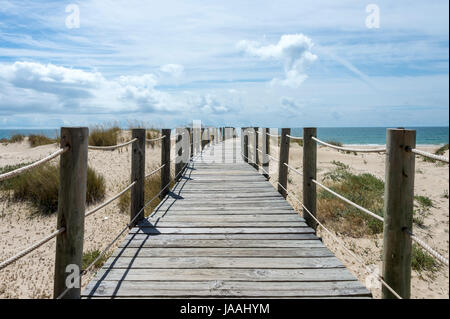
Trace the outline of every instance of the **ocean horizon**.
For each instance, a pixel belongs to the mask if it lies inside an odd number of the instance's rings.
[[[318,138],[327,141],[336,141],[348,145],[384,145],[386,141],[386,131],[387,127],[318,127],[317,132]],[[416,145],[440,145],[449,143],[449,127],[404,127],[407,129],[416,129]],[[5,138],[9,138],[13,135],[20,134],[27,136],[31,134],[41,134],[51,138],[59,137],[59,129],[45,129],[0,129],[0,139]],[[302,128],[291,128],[291,135],[296,136],[302,136]]]

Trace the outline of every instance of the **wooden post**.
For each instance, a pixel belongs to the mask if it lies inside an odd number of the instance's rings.
[[[160,199],[163,199],[167,195],[169,191],[169,187],[163,189],[170,181],[170,159],[171,137],[171,129],[162,129],[162,136],[165,136],[161,143],[161,165],[165,165],[161,170],[161,186],[160,184],[161,190]]]
[[[415,156],[410,150],[416,146],[416,130],[392,129],[387,130],[385,170],[384,221],[383,256],[383,278],[388,285],[403,298],[410,298],[411,274],[411,255],[412,245],[410,236],[403,230],[407,229],[412,231],[412,227],[414,191]],[[385,286],[382,286],[382,299],[396,298]]]
[[[258,127],[254,127],[254,162],[253,167],[257,170],[259,171],[259,165],[258,167],[259,161],[259,154],[258,150],[259,146],[259,129]]]
[[[177,135],[176,140],[176,144],[175,148],[176,152],[175,167],[175,174],[176,178],[175,182],[179,180],[181,176],[181,169],[182,171],[184,165],[183,158],[184,144],[186,143],[182,143],[182,139],[186,137],[180,135],[183,133],[183,129],[177,127],[176,132]]]
[[[287,189],[287,182],[288,168],[284,163],[289,164],[289,137],[286,136],[290,134],[290,128],[282,128],[281,135],[280,145],[279,166],[279,172],[278,181],[282,186],[278,185],[278,192],[285,198],[287,197],[287,193],[283,188]]]
[[[194,149],[193,136],[193,129],[189,128],[187,128],[187,130],[189,135],[189,139],[190,147],[189,145],[190,153],[190,158],[192,158],[194,153]]]
[[[204,135],[204,133],[205,129],[203,128],[201,128],[201,141],[200,139],[201,146],[201,150],[203,150],[205,146]]]
[[[73,299],[80,298],[81,288],[81,280],[80,276],[81,272],[83,250],[87,179],[88,155],[88,142],[89,132],[88,128],[84,127],[68,128],[64,126],[61,130],[61,147],[69,146],[69,150],[60,156],[60,176],[58,200],[57,229],[65,228],[65,231],[58,236],[56,240],[55,270],[54,273],[54,298],[60,296],[66,289],[66,277],[70,284],[76,284],[61,298],[68,299]],[[75,276],[75,282],[70,280],[69,275]]]
[[[248,135],[247,128],[244,128],[243,131],[243,148],[244,160],[247,164],[249,162],[248,157],[249,156],[248,149]]]
[[[263,172],[263,174],[268,180],[269,178],[269,173],[268,175],[269,169],[269,162],[270,162],[268,157],[267,154],[270,154],[270,139],[268,135],[267,135],[269,132],[269,128],[263,128],[262,131],[262,150],[263,154],[262,161],[262,165],[263,169],[268,173]]]
[[[131,182],[136,181],[135,186],[131,190],[131,201],[130,220],[132,220],[136,215],[140,213],[140,216],[132,223],[131,227],[135,226],[138,222],[144,219],[144,213],[140,212],[143,208],[145,203],[145,149],[146,129],[132,129],[132,139],[137,138],[139,141],[132,143],[132,152],[131,175]]]
[[[312,182],[313,179],[316,180],[317,162],[317,143],[311,138],[317,136],[317,128],[303,128],[303,204],[314,217],[316,216],[316,184]],[[303,215],[306,222],[310,227],[316,230],[317,224],[315,220],[310,216],[308,212],[303,207]]]

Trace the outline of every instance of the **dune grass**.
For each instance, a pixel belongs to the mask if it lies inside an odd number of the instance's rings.
[[[413,243],[412,248],[412,256],[411,265],[412,269],[417,271],[420,272],[425,271],[434,272],[438,270],[440,266],[440,264],[430,255],[423,249],[419,246]]]
[[[153,139],[157,138],[161,136],[161,131],[157,129],[151,128],[147,128],[146,134],[146,138],[149,139]],[[154,148],[157,143],[160,143],[160,141],[151,141],[153,142],[149,142],[146,144],[150,145],[152,149]]]
[[[90,129],[89,142],[88,140],[89,145],[94,146],[112,146],[118,144],[118,133],[121,129],[117,126],[113,125],[99,125]]]
[[[12,136],[11,137],[9,140],[10,143],[19,143],[23,141],[25,137],[25,136],[21,134],[16,134]]]
[[[383,216],[383,208],[384,182],[380,179],[371,174],[366,173],[362,174],[354,174],[350,172],[348,166],[340,162],[332,161],[336,167],[331,171],[326,173],[324,177],[325,184],[331,189],[359,205],[366,208],[379,216]],[[317,204],[318,206],[317,213],[320,220],[326,224],[330,224],[334,230],[348,236],[358,238],[366,235],[377,234],[383,232],[383,223],[376,219],[345,203],[331,194],[322,189],[318,188]]]
[[[58,207],[59,177],[59,165],[44,164],[40,166],[8,180],[0,182],[0,190],[9,191],[13,201],[27,201],[31,203],[37,208],[38,212],[45,214],[50,214],[56,212]],[[87,204],[95,203],[104,199],[106,190],[106,186],[104,178],[93,170],[92,168],[88,167],[86,200]],[[30,163],[26,163],[19,165],[7,166],[0,169],[0,174],[25,166]]]
[[[47,145],[57,143],[59,142],[59,138],[50,138],[44,135],[40,134],[32,134],[28,136],[28,141],[31,147],[35,147],[43,145]]]
[[[101,253],[101,251],[97,249],[93,250],[89,250],[83,253],[82,260],[82,268],[83,270],[87,268]],[[100,257],[95,263],[92,269],[99,269],[104,264],[111,254],[112,253],[106,253]]]

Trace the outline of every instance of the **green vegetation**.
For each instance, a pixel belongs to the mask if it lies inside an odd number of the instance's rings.
[[[438,263],[435,259],[419,246],[413,243],[412,248],[412,261],[411,263],[412,269],[418,271],[418,272],[427,271],[435,272],[439,267]]]
[[[25,137],[25,136],[20,134],[16,134],[12,136],[11,136],[10,140],[9,138],[10,143],[18,143],[23,141]]]
[[[361,206],[371,211],[382,217],[384,205],[383,199],[384,195],[384,182],[378,178],[371,174],[366,173],[357,175],[350,172],[349,167],[341,162],[334,161],[332,162],[336,167],[332,171],[325,173],[323,179],[329,188]],[[317,213],[320,220],[327,224],[331,224],[334,230],[346,235],[353,237],[362,237],[368,234],[377,234],[383,232],[383,223],[377,219],[370,216],[351,206],[324,190],[318,187],[318,206]]]
[[[82,268],[83,270],[87,268],[101,253],[101,251],[99,250],[90,250],[88,251],[83,253],[82,260]],[[109,257],[110,254],[104,254],[96,261],[93,267],[93,269],[97,269],[101,267],[106,261]]]
[[[28,136],[28,140],[31,147],[35,147],[43,145],[53,144],[58,142],[59,140],[59,138],[53,139],[40,134],[34,135],[36,134],[33,134]]]
[[[0,190],[12,192],[12,199],[16,201],[29,201],[37,208],[39,212],[46,214],[50,214],[57,211],[58,203],[59,181],[59,165],[44,164],[20,175],[0,183]],[[104,199],[105,195],[105,182],[104,178],[89,167],[88,171],[86,199],[88,205]],[[5,173],[27,165],[30,163],[25,163],[20,165],[8,166],[0,168],[0,174]]]
[[[154,198],[161,190],[161,178],[159,172],[146,179],[145,184],[145,201],[146,203],[150,200]],[[121,212],[128,213],[130,208],[131,196],[130,190],[119,198],[118,206]],[[144,215],[147,216],[159,205],[160,201],[159,196],[151,203],[146,207]],[[173,181],[171,181],[170,187],[174,186],[173,185]]]
[[[118,133],[121,129],[117,126],[96,126],[89,130],[90,132],[88,144],[92,146],[112,146],[118,144]]]
[[[414,195],[414,201],[413,222],[418,226],[422,228],[426,227],[425,226],[424,221],[425,216],[429,213],[430,208],[434,207],[433,206],[433,202],[429,197],[420,195],[416,195],[415,197]]]

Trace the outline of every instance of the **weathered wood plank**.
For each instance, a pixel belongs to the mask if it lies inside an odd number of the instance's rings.
[[[289,258],[275,258],[257,257],[253,258],[249,257],[230,258],[226,257],[142,257],[141,258],[127,257],[110,258],[103,266],[103,268],[149,268],[340,268],[345,266],[335,257],[307,258],[299,258],[295,257]]]
[[[203,228],[199,227],[189,228],[169,228],[161,227],[161,228],[149,226],[148,227],[143,226],[139,227],[134,227],[130,230],[129,234],[152,234],[156,235],[161,234],[300,234],[315,233],[312,229],[308,227],[265,227],[267,228],[259,227],[212,227],[207,227]]]
[[[295,281],[299,282],[304,281],[310,281],[314,282],[319,281],[353,281],[357,279],[345,268],[330,268],[308,269],[264,269],[260,268],[244,269],[234,269],[224,268],[208,269],[186,268],[181,271],[177,269],[159,269],[155,268],[149,269],[117,269],[113,268],[109,269],[99,269],[97,276],[103,280],[125,280],[129,281],[144,280],[148,281],[152,280],[167,281],[190,281],[221,280],[244,281],[279,281],[284,282]]]
[[[172,282],[149,281],[104,281],[97,284],[93,282],[85,289],[98,296],[108,296],[119,294],[122,296],[143,296],[147,297],[170,296],[196,296],[200,297],[204,296],[225,297],[233,296],[238,297],[248,297],[283,296],[287,297],[304,296],[368,296],[368,291],[359,282],[353,281],[323,282],[287,282],[283,283],[275,282],[236,282],[226,281],[182,282],[170,281]]]
[[[144,238],[133,238],[139,235],[134,235],[136,236],[126,238],[119,246],[120,248],[127,247],[133,248],[150,247],[158,248],[181,247],[209,247],[226,248],[230,247],[243,248],[284,248],[296,248],[301,249],[305,247],[323,247],[323,243],[310,235],[305,235],[303,239],[291,240],[263,239],[254,240],[236,239],[209,239],[181,238],[166,236],[157,236],[154,238],[142,237]]]

